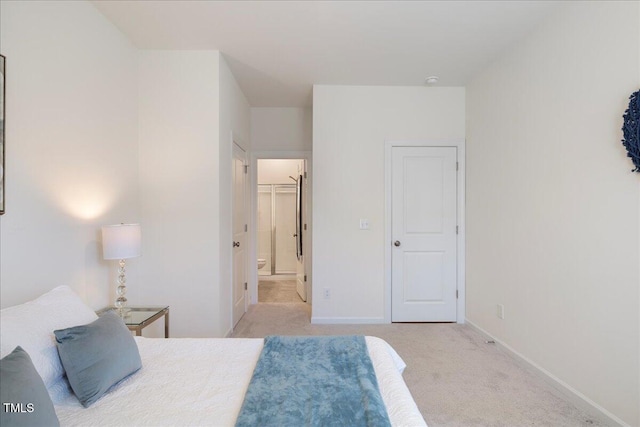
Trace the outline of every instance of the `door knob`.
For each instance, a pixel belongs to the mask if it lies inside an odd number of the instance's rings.
[[[401,246],[401,242],[397,240],[394,242],[394,246],[398,247]]]
[[[240,247],[240,242],[235,242],[234,240],[233,245],[233,247]]]

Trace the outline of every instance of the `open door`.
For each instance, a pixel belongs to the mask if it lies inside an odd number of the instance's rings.
[[[296,290],[302,300],[306,302],[307,298],[305,262],[306,242],[308,242],[307,235],[307,211],[306,206],[308,190],[307,192],[307,185],[306,160],[302,159],[300,162],[297,180],[296,203],[296,240],[297,258],[296,281]]]
[[[246,216],[247,212],[246,193],[247,184],[246,173],[246,153],[234,143],[233,148],[232,170],[233,182],[232,190],[233,194],[232,227],[233,231],[233,252],[232,256],[233,268],[232,274],[233,322],[234,327],[247,310],[247,249],[247,225]]]

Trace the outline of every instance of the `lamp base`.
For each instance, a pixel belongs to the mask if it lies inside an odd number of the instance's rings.
[[[118,313],[121,317],[125,317],[129,310],[126,306],[127,306],[127,299],[125,295],[127,291],[126,286],[126,278],[125,259],[119,260],[118,277],[118,285],[116,289],[117,298],[114,305]]]
[[[127,317],[129,313],[131,310],[130,308],[126,306],[126,300],[125,298],[124,305],[120,304],[120,300],[116,300],[115,306],[115,310],[118,315],[123,318]]]

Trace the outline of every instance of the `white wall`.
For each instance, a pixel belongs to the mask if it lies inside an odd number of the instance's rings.
[[[232,300],[232,205],[232,147],[233,141],[247,152],[251,138],[250,121],[250,106],[229,68],[224,56],[220,56],[219,68],[220,95],[219,148],[219,172],[218,176],[220,189],[219,198],[220,202],[219,217],[219,255],[220,271],[218,280],[220,289],[219,299],[220,313],[218,324],[218,336],[226,336],[231,332],[232,324],[231,312]],[[249,220],[249,212],[247,212],[247,224]]]
[[[231,329],[231,163],[232,131],[235,142],[246,147],[250,138],[249,107],[224,58],[218,51],[140,51],[140,182],[143,241],[142,275],[136,296],[147,304],[171,304],[171,336],[176,337],[218,337],[227,335]]]
[[[230,253],[223,242],[230,241],[230,190],[231,131],[246,149],[250,140],[250,110],[247,102],[219,51],[138,51],[89,2],[1,2],[1,53],[7,56],[6,214],[0,218],[0,275],[3,307],[26,301],[58,285],[69,284],[95,309],[115,300],[115,265],[101,259],[100,225],[124,222],[141,222],[143,231],[142,257],[128,262],[128,297],[131,305],[169,304],[171,308],[171,336],[224,336],[230,329],[231,272]]]
[[[258,159],[258,184],[285,184],[296,185],[296,182],[289,177],[292,176],[298,178],[302,165],[302,161],[297,159]]]
[[[465,89],[460,88],[330,86],[314,86],[313,125],[313,233],[312,268],[314,273],[312,322],[382,322],[384,318],[384,248],[384,219],[385,199],[384,162],[385,140],[420,140],[465,138]],[[370,230],[359,230],[359,218],[369,218]],[[331,300],[323,299],[323,288],[331,288]]]
[[[131,299],[145,304],[169,304],[171,308],[171,336],[209,337],[222,335],[220,289],[221,256],[220,251],[220,161],[219,107],[220,87],[219,80],[220,54],[216,51],[141,51],[139,64],[140,82],[139,122],[141,223],[143,235],[140,282],[130,290]]]
[[[94,308],[105,306],[115,299],[115,263],[102,261],[99,229],[104,224],[138,221],[137,150],[137,52],[126,38],[88,2],[23,2],[1,1],[0,6],[0,52],[7,57],[6,90],[6,214],[0,217],[0,300],[3,307],[25,302],[59,285],[69,285]],[[138,260],[130,260],[128,273],[132,285],[136,282]]]
[[[599,406],[612,417],[632,425],[640,425],[639,364],[639,261],[640,174],[630,172],[633,166],[621,143],[622,116],[628,104],[628,96],[640,86],[639,2],[576,2],[555,16],[511,52],[471,82],[467,91],[467,319]],[[496,318],[496,303],[505,305],[505,320]]]
[[[251,145],[253,151],[310,151],[312,144],[312,111],[308,108],[251,108],[251,132],[252,138]]]

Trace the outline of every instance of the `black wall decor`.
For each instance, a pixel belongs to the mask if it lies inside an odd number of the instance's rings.
[[[622,128],[623,134],[623,138],[622,142],[628,152],[628,157],[630,157],[635,167],[632,171],[636,172],[640,172],[640,91],[637,91],[631,94],[629,105],[623,116],[624,123]]]

